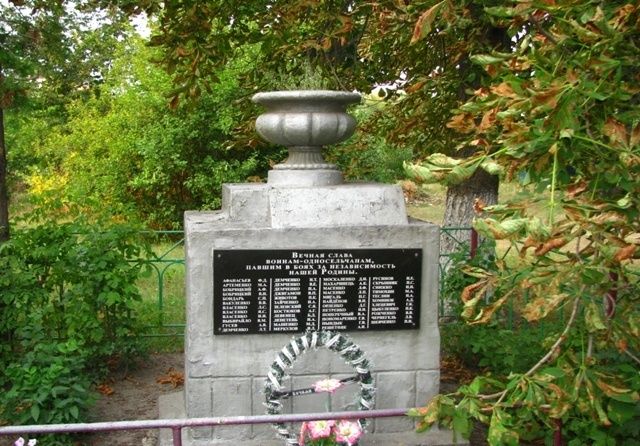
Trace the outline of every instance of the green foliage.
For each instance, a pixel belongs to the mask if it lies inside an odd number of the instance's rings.
[[[452,108],[464,101],[466,89],[475,87],[479,80],[487,77],[482,68],[470,63],[468,55],[478,49],[486,50],[501,45],[508,47],[511,38],[476,8],[470,7],[457,18],[449,6],[438,9],[455,23],[455,27],[444,26],[434,33],[425,32],[424,24],[434,22],[421,18],[434,1],[401,2],[384,0],[367,2],[312,2],[297,0],[268,5],[261,1],[246,1],[241,9],[223,0],[147,2],[135,6],[160,17],[160,26],[151,38],[151,44],[162,49],[161,58],[175,85],[174,97],[196,98],[218,81],[220,69],[235,57],[236,49],[245,45],[256,45],[260,62],[241,74],[244,85],[257,89],[326,88],[367,92],[376,84],[395,84],[402,93],[394,96],[385,108],[372,117],[366,131],[391,145],[421,156],[436,150],[452,150],[460,139],[457,133],[445,125],[450,117]],[[123,10],[132,11],[131,2],[114,0],[106,3],[119,5]],[[412,25],[420,20],[423,25],[418,38]],[[232,22],[221,17],[234,17]]]
[[[71,224],[47,224],[19,231],[11,241],[3,244],[0,250],[0,263],[5,273],[0,281],[0,293],[4,307],[1,329],[19,339],[27,339],[34,343],[54,338],[75,340],[91,360],[104,359],[115,354],[126,356],[135,353],[135,341],[129,339],[137,330],[135,319],[130,312],[134,301],[140,298],[135,284],[140,266],[129,261],[136,258],[141,249],[132,242],[132,229],[114,227],[107,231],[75,223]]]
[[[32,157],[23,150],[13,155],[13,136],[18,135],[18,139],[34,139],[28,130],[22,138],[21,132],[9,129],[7,139],[4,133],[4,116],[15,114],[21,115],[26,109],[45,111],[56,118],[45,124],[52,125],[64,115],[61,105],[73,98],[82,98],[90,87],[101,82],[103,73],[109,64],[113,46],[129,29],[123,21],[125,17],[115,8],[90,15],[75,3],[24,0],[0,3],[0,239],[9,238],[9,186],[14,186],[18,177],[6,166],[14,162],[20,171],[25,167],[22,163]]]
[[[434,22],[433,14],[425,16],[424,11],[433,7],[434,0],[403,2],[388,0],[357,2],[297,0],[267,4],[261,1],[245,1],[241,8],[222,0],[149,2],[138,3],[116,0],[104,0],[97,3],[115,5],[128,12],[144,10],[159,17],[159,26],[152,35],[150,44],[161,49],[160,58],[175,87],[171,92],[173,104],[185,98],[192,100],[202,96],[219,82],[221,70],[236,57],[237,50],[247,45],[255,49],[258,62],[238,76],[248,91],[303,88],[327,88],[368,92],[376,85],[390,85],[387,105],[368,117],[359,128],[368,136],[335,149],[333,154],[350,179],[398,179],[398,162],[440,151],[452,152],[463,137],[446,125],[451,116],[451,109],[462,104],[468,95],[487,75],[482,68],[471,63],[469,56],[475,49],[485,51],[498,46],[507,50],[512,37],[474,7],[470,7],[458,18],[447,1],[433,11],[444,12],[455,26],[440,26],[435,33],[427,30]],[[473,199],[469,199],[458,214],[446,213],[447,224],[457,226],[471,224]],[[488,195],[495,195],[497,181],[478,182]],[[423,24],[417,33],[412,25],[418,21]],[[241,127],[248,131],[249,123],[245,121]],[[467,153],[476,152],[475,147],[468,147]]]
[[[231,144],[232,136],[246,109],[234,105],[235,98],[244,91],[238,81],[238,74],[251,64],[252,51],[240,52],[237,60],[219,74],[220,82],[196,104],[167,108],[166,95],[171,89],[168,77],[149,61],[155,54],[139,40],[130,39],[118,46],[112,70],[107,75],[100,94],[86,101],[75,101],[67,106],[68,120],[62,125],[55,127],[41,143],[34,147],[39,162],[26,177],[31,193],[42,211],[62,215],[73,213],[100,215],[143,222],[152,227],[170,228],[181,226],[183,211],[193,209],[211,209],[219,207],[222,182],[242,182],[266,169],[269,149],[259,153]]]
[[[10,190],[17,190],[33,168],[43,161],[38,153],[51,128],[54,128],[64,123],[65,119],[58,107],[34,108],[24,107],[5,112],[6,146],[11,149],[7,153],[9,166],[8,177]]]
[[[495,247],[491,240],[480,244],[475,257],[469,258],[469,248],[467,244],[462,244],[459,249],[450,255],[446,273],[441,289],[441,301],[445,307],[445,322],[441,328],[443,354],[457,356],[470,370],[482,369],[495,376],[506,376],[510,373],[522,373],[532,367],[540,356],[544,354],[545,340],[558,332],[558,323],[530,324],[519,315],[517,308],[510,306],[499,313],[488,324],[470,325],[462,318],[464,303],[460,298],[466,288],[474,285],[478,279],[472,275],[479,269],[486,271],[497,271]],[[493,295],[492,299],[498,300],[498,296]]]
[[[3,2],[0,7],[0,71],[3,75],[0,79],[0,108],[21,107],[44,103],[48,108],[68,101],[68,96],[81,97],[88,87],[100,83],[109,63],[114,44],[131,30],[124,15],[114,8],[101,11],[89,11],[76,4],[50,3],[31,0],[16,2]]]
[[[19,362],[11,362],[5,370],[6,377],[11,384],[9,388],[0,400],[3,411],[0,415],[3,421],[18,425],[33,424],[74,423],[87,421],[87,410],[95,400],[95,396],[90,389],[92,383],[86,372],[86,365],[78,346],[74,341],[60,342],[48,342],[34,346],[24,353]]]
[[[481,377],[419,414],[427,425],[437,420],[452,425],[448,412],[455,410],[489,424],[489,444],[512,444],[520,439],[549,438],[558,427],[571,444],[637,444],[638,407],[639,397],[637,371],[640,353],[637,261],[640,256],[640,201],[640,119],[637,68],[640,52],[638,46],[640,7],[621,1],[599,2],[509,2],[498,6],[489,0],[474,3],[487,19],[516,38],[510,51],[486,51],[475,54],[470,60],[488,74],[466,103],[460,106],[448,125],[465,137],[459,147],[475,146],[480,152],[470,160],[447,160],[446,166],[431,162],[413,169],[424,177],[441,175],[444,182],[452,177],[457,163],[501,170],[507,178],[549,189],[548,216],[544,221],[532,214],[531,200],[518,200],[488,207],[476,202],[476,210],[483,215],[473,225],[483,235],[509,245],[518,258],[510,262],[496,262],[497,268],[467,269],[474,280],[462,290],[463,316],[470,325],[499,324],[503,309],[511,307],[530,324],[553,324],[541,345],[545,350],[527,369],[494,382]],[[452,11],[457,20],[464,20],[464,6],[445,1],[440,11]],[[433,26],[452,26],[451,17],[443,13],[433,18]]]
[[[458,322],[451,322],[442,327],[441,332],[443,341],[442,345],[443,353],[453,355],[461,359],[467,368],[474,370],[482,370],[495,375],[507,376],[510,372],[524,372],[532,366],[544,352],[543,346],[545,341],[551,334],[548,329],[537,325],[508,328],[508,322],[504,322],[474,327]]]
[[[140,332],[133,305],[141,298],[135,285],[141,266],[138,260],[141,248],[132,241],[132,229],[121,227],[100,228],[79,223],[45,224],[28,229],[15,231],[14,237],[0,246],[0,309],[0,335],[2,339],[0,354],[0,367],[4,372],[0,377],[0,416],[5,423],[63,423],[86,421],[87,408],[95,399],[90,389],[91,384],[105,373],[107,365],[134,361],[144,352],[141,342],[136,337]]]
[[[302,62],[292,61],[285,65],[284,69],[280,70],[275,73],[266,73],[266,78],[265,82],[274,90],[326,90],[331,89],[331,81],[327,79],[319,67],[315,67],[307,60],[303,60]],[[292,69],[286,70],[287,66],[292,66],[298,69],[300,73],[298,76],[291,76],[286,72]]]
[[[459,314],[462,309],[459,302],[459,297],[465,287],[472,284],[476,281],[475,277],[465,272],[474,268],[481,268],[489,270],[496,270],[495,244],[490,241],[483,241],[478,247],[474,257],[470,257],[470,247],[468,243],[462,243],[455,251],[448,255],[447,260],[445,265],[446,271],[441,288],[441,292],[440,296],[442,300],[452,305],[452,313]]]
[[[327,158],[336,163],[344,173],[349,180],[361,180],[388,183],[396,182],[404,177],[403,164],[412,158],[412,153],[410,149],[391,146],[382,138],[365,134],[358,134],[357,141],[338,146],[329,150]]]
[[[396,145],[391,143],[376,126],[381,122],[385,112],[389,107],[389,103],[372,95],[365,95],[363,103],[352,108],[351,112],[360,125],[354,136],[344,143],[328,149],[327,158],[338,165],[348,179],[354,181],[373,181],[387,183],[396,182],[404,178],[403,165],[414,157],[413,149],[405,145]]]

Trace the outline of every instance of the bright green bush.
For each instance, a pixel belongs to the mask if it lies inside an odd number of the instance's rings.
[[[65,104],[65,122],[43,128],[45,115],[34,113],[24,118],[20,125],[31,130],[25,136],[16,131],[14,144],[27,149],[15,152],[17,156],[28,150],[32,158],[20,160],[22,176],[36,205],[50,215],[67,219],[69,215],[100,215],[120,221],[142,222],[148,227],[167,229],[181,227],[184,210],[213,209],[220,207],[222,183],[246,182],[248,177],[262,175],[268,168],[269,149],[257,151],[248,145],[234,144],[241,123],[248,121],[247,115],[253,108],[239,76],[253,60],[249,50],[219,73],[219,80],[193,104],[169,104],[167,96],[173,89],[168,75],[150,61],[157,53],[139,40],[130,38],[115,49],[113,66],[106,76],[104,83],[89,96]]]
[[[94,360],[130,350],[129,337],[135,334],[137,329],[134,316],[131,312],[133,302],[140,299],[135,283],[140,267],[137,263],[129,261],[139,256],[140,248],[133,241],[134,232],[129,228],[112,227],[108,230],[76,223],[63,224],[46,224],[29,229],[16,231],[12,239],[0,247],[0,267],[5,273],[0,281],[0,294],[4,308],[2,318],[2,330],[16,338],[38,342],[49,339],[74,339],[88,354],[88,358]]]
[[[20,362],[11,362],[4,372],[11,384],[8,390],[2,397],[2,419],[12,424],[37,424],[74,423],[87,421],[87,410],[96,399],[91,390],[91,379],[86,373],[86,365],[78,346],[74,341],[60,342],[49,341],[34,346],[23,354]]]
[[[328,157],[338,165],[348,179],[352,181],[368,181],[388,183],[392,183],[405,178],[403,163],[412,159],[413,154],[410,148],[395,147],[385,142],[384,138],[371,135],[359,135],[353,142],[341,145],[331,149]]]
[[[137,336],[141,330],[132,305],[141,298],[135,283],[141,268],[138,258],[141,248],[133,240],[134,232],[131,228],[117,227],[101,228],[80,223],[48,224],[14,231],[12,239],[0,245],[0,335],[2,339],[0,357],[0,423],[56,423],[86,421],[87,409],[93,401],[91,385],[107,371],[107,365],[132,361],[145,352]]]
[[[344,143],[328,149],[327,158],[338,165],[348,179],[352,181],[369,181],[391,183],[407,178],[402,164],[409,161],[415,156],[411,145],[392,143],[387,138],[388,132],[380,128],[380,123],[384,121],[388,123],[387,112],[394,104],[379,100],[366,97],[361,105],[353,107],[350,112],[358,122],[358,127],[354,136]]]

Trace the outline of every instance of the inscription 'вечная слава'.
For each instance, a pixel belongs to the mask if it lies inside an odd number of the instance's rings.
[[[419,327],[419,313],[422,259],[422,251],[418,249],[325,249],[317,250],[214,250],[214,334],[297,332],[308,330],[355,330],[414,329]]]

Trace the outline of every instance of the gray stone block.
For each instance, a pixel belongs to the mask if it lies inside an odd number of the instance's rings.
[[[245,224],[251,223],[257,226],[268,226],[270,219],[270,214],[268,196],[269,185],[259,184],[224,184],[222,187],[222,209],[228,216],[229,222],[241,222]]]
[[[215,335],[213,330],[214,282],[213,260],[217,250],[269,249],[423,249],[423,262],[421,274],[419,330],[354,331],[349,334],[368,356],[378,381],[377,408],[410,407],[437,390],[437,372],[439,365],[439,339],[437,302],[438,290],[438,228],[434,225],[407,220],[401,189],[396,186],[355,184],[326,186],[321,181],[314,187],[298,187],[270,184],[225,185],[223,189],[223,210],[216,212],[188,212],[185,216],[185,238],[187,297],[187,328],[185,336],[185,372],[186,378],[185,403],[189,417],[258,414],[264,413],[262,390],[263,381],[276,355],[291,340],[292,334],[244,335]],[[300,356],[289,372],[294,387],[305,387],[324,377],[353,375],[353,369],[336,353],[321,348]],[[189,439],[190,446],[205,446],[238,443],[259,446],[282,444],[270,426],[256,425],[248,427],[205,429],[195,431],[196,437]],[[400,444],[412,435],[411,420],[401,418],[378,420],[362,444],[381,444],[375,439],[388,434]],[[325,411],[323,397],[312,395],[284,401],[283,413]],[[333,410],[350,409],[358,389],[350,385],[328,398]]]
[[[435,370],[420,370],[416,372],[416,400],[414,406],[417,407],[425,406],[431,399],[439,393],[439,388],[440,374],[439,369]]]
[[[338,354],[326,348],[322,347],[315,350],[309,350],[299,357],[290,371],[292,374],[301,375],[317,374],[319,372],[325,373],[324,378],[336,373],[349,373],[353,371],[352,366],[348,365]],[[353,333],[353,339],[357,345],[358,334]]]
[[[374,184],[345,184],[345,185],[310,188],[292,187],[281,187],[273,188],[269,190],[271,207],[270,213],[272,228],[279,228],[332,227],[343,226],[370,225],[373,220],[379,226],[392,225],[402,225],[407,224],[406,210],[401,189],[397,186]]]
[[[213,416],[236,416],[250,414],[252,410],[253,388],[251,378],[218,378],[212,380],[213,402]],[[251,426],[245,425],[239,426],[217,427],[213,430],[214,438],[229,440],[239,440],[251,438]]]
[[[266,414],[266,408],[263,404],[265,400],[264,393],[264,382],[266,377],[253,378],[253,404],[252,415],[262,415]],[[271,424],[254,424],[252,427],[252,439],[265,442],[272,441],[276,438],[276,432]],[[285,414],[289,414],[293,413],[293,405],[291,399],[285,399],[280,401],[282,402],[282,409],[281,413]],[[284,388],[291,391],[291,380],[287,380],[283,382]],[[290,429],[295,429],[295,426],[289,426]]]
[[[213,416],[212,384],[210,379],[185,379],[185,391],[186,413],[188,418],[196,418]],[[190,437],[195,438],[210,438],[212,434],[212,428],[208,427],[190,429]]]
[[[213,321],[212,307],[213,287],[213,253],[215,249],[274,249],[293,249],[300,246],[328,248],[327,240],[332,239],[332,246],[342,248],[362,248],[380,246],[380,240],[385,238],[385,248],[404,248],[421,247],[425,251],[421,295],[420,330],[358,332],[357,336],[366,351],[371,346],[376,352],[379,345],[390,347],[385,351],[398,353],[392,361],[379,361],[380,365],[393,364],[393,369],[401,370],[409,367],[422,368],[436,367],[439,351],[439,338],[437,324],[437,263],[427,255],[437,244],[437,232],[428,225],[387,227],[388,233],[382,234],[380,227],[340,228],[320,228],[277,230],[248,229],[211,231],[210,227],[207,233],[194,232],[192,242],[188,245],[193,247],[187,254],[188,271],[187,275],[188,289],[192,296],[188,305],[187,362],[188,375],[193,377],[212,376],[234,376],[239,371],[247,375],[259,375],[273,359],[273,352],[279,350],[289,339],[291,335],[237,335],[215,336],[215,346],[212,333]],[[338,360],[332,360],[332,367],[326,372],[343,372]],[[432,363],[415,367],[417,358]]]
[[[331,396],[330,406],[332,411],[341,411],[358,410],[359,407],[358,402],[358,396],[360,392],[359,383],[353,382],[351,383],[347,383],[341,388],[334,392]],[[346,378],[354,376],[352,372],[351,374],[337,374],[331,375],[331,378],[340,379]]]
[[[325,186],[339,184],[343,182],[343,174],[337,170],[331,170],[327,169],[310,171],[308,170],[281,169],[282,170],[270,170],[268,173],[268,184],[277,187],[287,186],[306,187],[310,187]]]
[[[159,396],[158,405],[159,419],[182,419],[186,418],[185,408],[184,393],[183,391],[179,391]],[[168,429],[160,429],[158,432],[158,446],[173,446],[172,430]],[[188,441],[187,429],[182,429],[182,440],[185,445]]]
[[[253,388],[252,409],[251,415],[262,415],[266,414],[266,408],[264,405],[265,397],[263,392],[266,376],[262,377],[253,378],[252,383]],[[271,424],[254,424],[252,427],[252,436],[255,440],[266,441],[274,440],[276,437],[275,431]],[[291,399],[282,400],[283,407],[281,413],[285,414],[289,414],[293,413],[292,403]],[[291,390],[291,380],[286,380],[286,389]],[[292,429],[293,429],[293,426],[288,426]]]
[[[415,400],[416,388],[416,376],[415,372],[384,372],[386,373],[376,373],[377,395],[376,409],[393,408],[399,408],[412,407]],[[391,433],[409,431],[413,429],[414,422],[407,417],[384,418],[376,419],[375,424],[375,433]]]

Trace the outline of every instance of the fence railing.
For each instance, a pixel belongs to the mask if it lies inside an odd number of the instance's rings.
[[[164,231],[144,231],[140,233],[153,247],[150,255],[146,258],[134,260],[143,265],[154,278],[149,281],[155,284],[155,320],[145,327],[144,337],[172,337],[183,336],[185,326],[184,321],[166,321],[166,295],[167,273],[175,269],[184,269],[184,232],[180,230],[166,230]]]
[[[88,433],[148,429],[170,429],[172,432],[173,446],[182,446],[182,429],[193,427],[205,427],[239,425],[305,422],[319,420],[355,419],[370,418],[395,417],[405,416],[410,409],[405,407],[396,409],[380,409],[364,411],[351,411],[296,414],[266,415],[238,416],[174,419],[122,421],[87,423],[13,426],[0,427],[0,436],[36,435],[70,433]]]
[[[146,327],[150,332],[145,333],[145,336],[154,337],[177,336],[182,336],[185,325],[184,323],[167,322],[165,319],[165,288],[167,271],[173,268],[180,268],[184,269],[184,232],[181,230],[166,230],[162,231],[151,231],[142,233],[142,235],[153,237],[152,242],[156,241],[155,246],[160,248],[159,253],[153,252],[150,258],[142,259],[143,265],[150,269],[152,274],[155,275],[157,290],[156,298],[157,316],[156,324]],[[169,328],[176,329],[179,331],[172,333],[162,333],[158,331],[154,332],[153,330],[161,330]]]
[[[142,260],[143,264],[150,269],[155,278],[157,292],[155,297],[157,316],[155,323],[146,327],[145,337],[163,337],[182,336],[185,325],[184,322],[166,321],[166,297],[165,293],[167,272],[173,268],[184,268],[184,235],[182,230],[174,230],[172,231],[149,231],[141,234],[147,237],[153,237],[153,241],[163,242],[155,245],[161,247],[158,254],[154,253],[151,257]],[[452,253],[464,246],[468,246],[470,256],[474,256],[478,243],[477,235],[470,227],[442,227],[441,232],[441,239],[450,239],[449,246],[455,246],[451,252],[440,252],[439,257],[440,285],[444,283],[443,279],[450,265]],[[444,309],[445,305],[441,302],[440,308]],[[171,329],[173,332],[167,333],[167,329]]]

